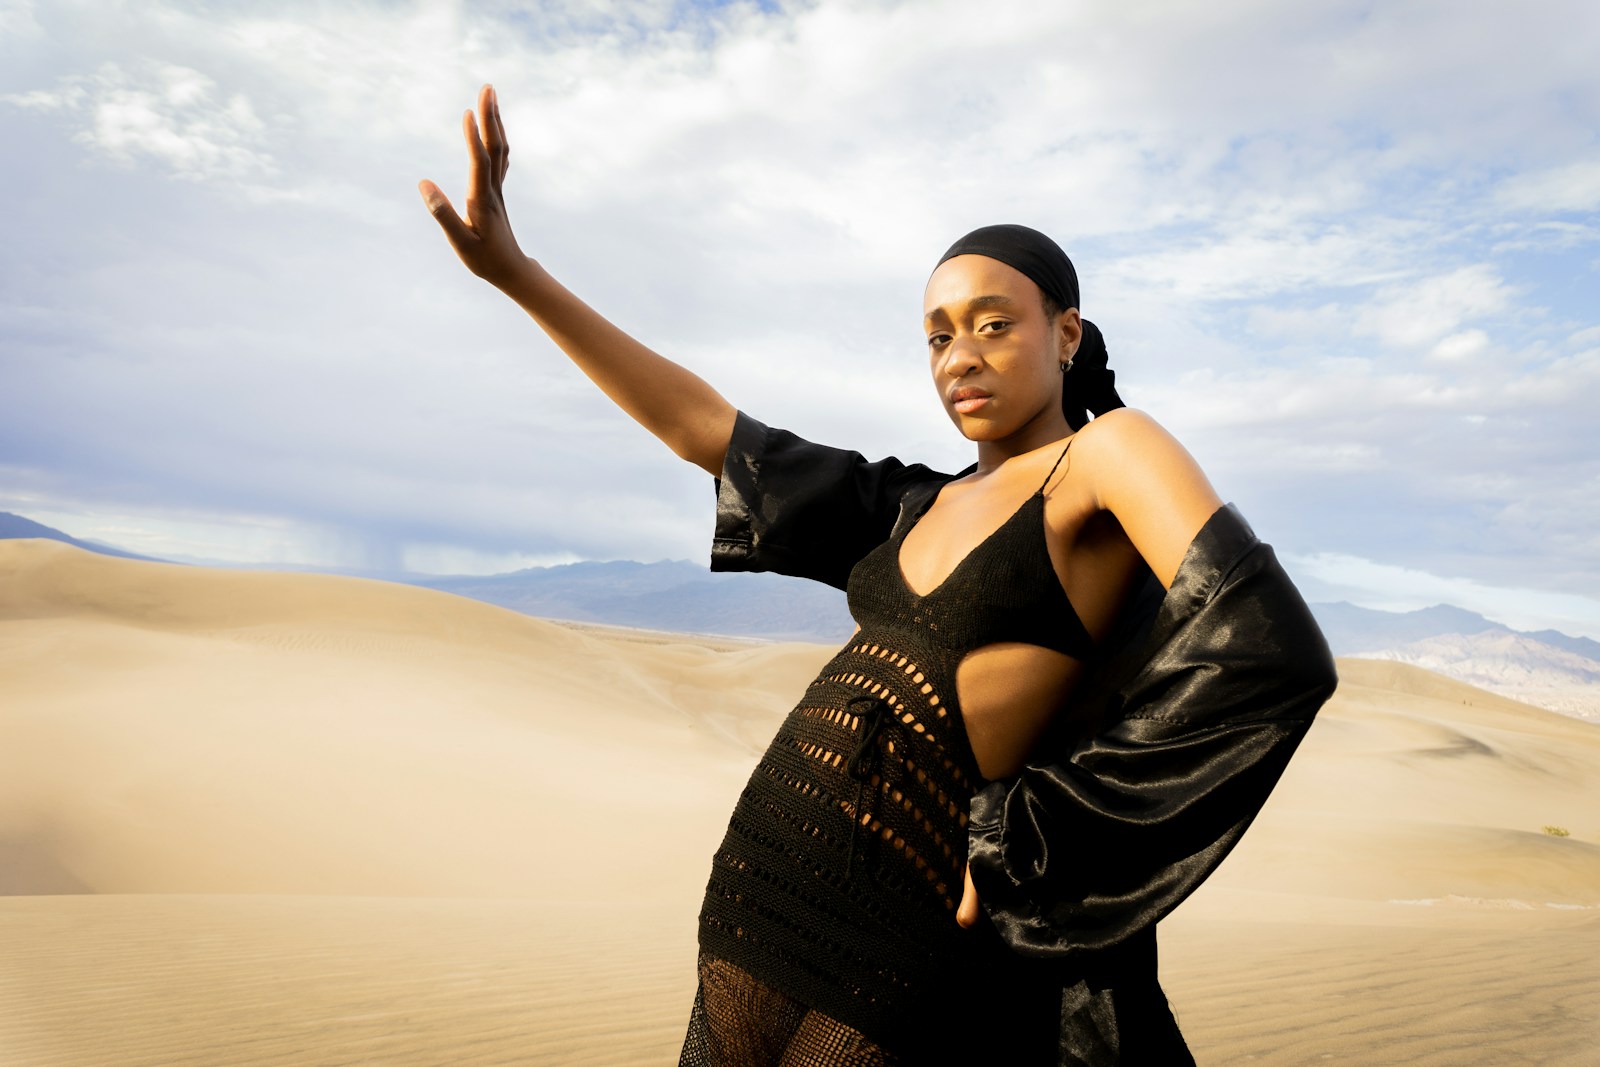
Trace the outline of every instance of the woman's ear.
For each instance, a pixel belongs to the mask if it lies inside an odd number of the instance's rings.
[[[1070,363],[1081,344],[1083,333],[1081,318],[1078,309],[1070,308],[1060,314],[1057,325],[1061,360],[1063,364]]]

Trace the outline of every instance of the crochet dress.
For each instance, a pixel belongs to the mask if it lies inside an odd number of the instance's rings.
[[[1044,548],[1044,487],[926,595],[907,588],[897,560],[905,536],[953,476],[808,442],[739,414],[720,477],[712,569],[775,571],[846,588],[860,630],[821,673],[783,725],[741,796],[708,883],[701,923],[700,985],[680,1063],[776,1067],[1001,1063],[1061,1067],[1192,1067],[1193,1061],[1158,981],[1156,925],[1211,873],[1247,830],[1338,681],[1333,659],[1312,614],[1272,552],[1231,504],[1217,509],[1196,533],[1167,589],[1145,570],[1094,649],[1061,589]],[[1001,781],[982,782],[968,744],[953,679],[962,656],[996,640],[1027,642],[1092,661],[1073,695],[1073,721],[1044,739],[1022,769]],[[978,888],[984,917],[969,931],[954,924],[965,861]]]
[[[847,578],[848,606],[860,629],[826,665],[784,721],[739,799],[715,856],[700,918],[700,983],[680,1064],[695,1066],[793,1063],[824,1065],[944,1062],[962,1055],[963,1019],[978,1011],[1007,1032],[1013,1050],[1035,1049],[1035,1062],[1054,1062],[1059,989],[1031,974],[1027,962],[1006,950],[986,923],[969,931],[955,923],[967,856],[968,805],[984,783],[969,745],[955,686],[956,669],[966,654],[997,642],[1023,642],[1087,659],[1092,641],[1062,589],[1046,548],[1044,510],[1054,467],[1038,490],[934,588],[921,596],[907,585],[898,561],[904,539],[937,495],[943,476],[906,494],[891,535],[858,560]]]

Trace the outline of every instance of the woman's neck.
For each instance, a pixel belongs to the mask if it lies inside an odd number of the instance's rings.
[[[975,473],[980,475],[990,473],[1011,459],[1030,453],[1066,438],[1073,432],[1063,413],[1058,408],[1034,420],[1007,437],[991,441],[981,440],[977,442],[977,463]]]

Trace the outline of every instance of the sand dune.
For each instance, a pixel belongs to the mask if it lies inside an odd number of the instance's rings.
[[[0,542],[0,616],[6,740],[0,748],[0,840],[25,861],[5,865],[9,891],[513,895],[636,898],[676,872],[684,847],[704,858],[748,769],[754,738],[783,710],[776,689],[794,693],[814,671],[814,652],[762,645],[720,654],[692,643],[614,642],[451,595],[358,579],[234,572],[112,560],[47,542]],[[636,833],[641,802],[684,834]],[[56,881],[30,885],[22,872],[29,868]]]
[[[552,624],[444,593],[359,579],[219,570],[110,559],[48,541],[0,541],[0,1064],[674,1063],[692,989],[694,918],[711,850],[754,756],[830,650]],[[1163,926],[1164,980],[1202,1063],[1594,1064],[1600,1022],[1600,729],[1392,662],[1341,661],[1341,687],[1250,835],[1214,878]]]
[[[1456,896],[1523,899],[1540,903],[1600,906],[1600,732],[1593,724],[1511,701],[1404,664],[1342,659],[1340,686],[1249,835],[1211,881],[1215,886],[1246,886],[1360,899],[1421,898]],[[1380,856],[1383,862],[1346,862],[1346,857]],[[1567,831],[1567,837],[1547,833],[1546,826]]]

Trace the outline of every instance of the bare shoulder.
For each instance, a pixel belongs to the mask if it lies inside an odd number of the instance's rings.
[[[1076,449],[1095,452],[1108,461],[1131,458],[1139,453],[1178,444],[1175,438],[1150,415],[1142,410],[1123,407],[1102,413],[1078,431]]]
[[[1133,544],[1163,584],[1169,586],[1195,534],[1223,503],[1190,453],[1148,413],[1124,407],[1099,415],[1080,431],[1075,449],[1091,482],[1099,507],[1114,514]]]
[[[1197,463],[1177,439],[1146,412],[1130,408],[1118,408],[1098,416],[1078,432],[1074,450],[1080,461],[1090,468],[1101,507],[1116,511],[1116,504],[1127,502],[1128,490],[1138,493],[1161,488],[1164,495],[1181,492],[1186,482],[1206,480]]]

